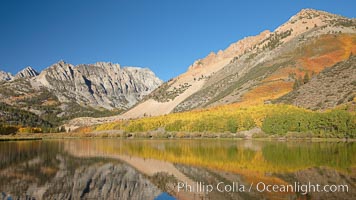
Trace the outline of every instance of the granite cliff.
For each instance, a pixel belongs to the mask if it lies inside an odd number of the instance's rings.
[[[50,66],[39,73],[31,67],[27,67],[19,72],[13,77],[10,73],[0,72],[0,101],[5,105],[31,112],[48,121],[55,125],[60,123],[64,120],[70,119],[74,117],[91,116],[104,116],[116,114],[130,108],[159,86],[162,82],[152,71],[147,68],[129,67],[122,67],[118,64],[104,62],[100,62],[93,64],[82,64],[77,66],[61,61]]]

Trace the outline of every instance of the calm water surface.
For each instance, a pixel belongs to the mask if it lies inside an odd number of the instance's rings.
[[[256,141],[212,140],[131,140],[109,139],[75,139],[73,140],[57,140],[0,142],[0,199],[157,199],[356,199],[356,144],[340,142],[278,142]],[[318,183],[320,190],[335,190],[335,192],[317,191],[307,191],[306,186],[313,190]],[[273,186],[278,188],[273,192]]]

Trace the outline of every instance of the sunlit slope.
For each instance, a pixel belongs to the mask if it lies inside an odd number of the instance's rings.
[[[204,58],[196,60],[185,73],[168,81],[155,91],[145,100],[118,118],[133,118],[147,116],[153,116],[205,107],[240,102],[251,104],[261,103],[265,100],[278,97],[290,91],[292,87],[291,83],[295,77],[291,77],[293,73],[301,75],[308,71],[317,73],[324,68],[344,59],[355,48],[354,37],[349,35],[356,34],[355,20],[348,19],[340,16],[321,11],[309,9],[303,9],[298,13],[272,32],[267,30],[255,36],[245,38],[216,53],[212,52]],[[291,70],[281,70],[288,67],[295,68]],[[276,80],[278,83],[269,83]]]
[[[356,54],[356,34],[342,34],[340,35],[325,35],[306,45],[297,49],[289,54],[291,61],[292,65],[286,65],[272,73],[271,75],[264,79],[255,87],[242,96],[242,103],[249,104],[254,104],[263,103],[267,100],[275,99],[293,90],[293,85],[297,78],[301,79],[308,75],[310,79],[317,75],[322,70],[348,58],[352,54]]]
[[[242,105],[253,105],[265,103],[277,98],[291,91],[295,82],[307,76],[307,80],[316,75],[322,70],[348,58],[351,54],[355,54],[356,50],[356,20],[320,11],[305,9],[300,12],[268,35],[242,54],[233,58],[230,63],[223,67],[218,71],[207,78],[201,89],[187,98],[181,103],[175,107],[174,112],[178,112],[190,110],[198,108],[213,107],[219,105],[238,103]]]
[[[270,33],[269,31],[262,31],[259,35],[247,37],[237,42],[232,44],[227,48],[216,53],[212,52],[204,58],[197,60],[190,66],[186,72],[170,80],[162,85],[150,94],[146,99],[130,110],[117,117],[123,119],[134,118],[148,116],[156,116],[170,113],[181,103],[190,96],[201,90],[202,87],[207,83],[208,79],[225,66],[229,64],[234,58],[244,54],[246,52],[268,37]]]
[[[237,103],[244,105],[255,105],[265,103],[282,96],[293,90],[293,86],[298,79],[304,79],[306,75],[310,79],[324,69],[332,66],[339,62],[349,58],[349,56],[356,53],[356,34],[342,34],[326,34],[310,38],[304,41],[300,38],[296,38],[274,50],[275,55],[270,55],[263,51],[254,54],[246,55],[244,59],[238,60],[228,65],[209,79],[211,83],[204,86],[201,90],[190,97],[184,102],[176,107],[175,111],[181,111],[226,104]],[[263,60],[263,62],[258,61]]]

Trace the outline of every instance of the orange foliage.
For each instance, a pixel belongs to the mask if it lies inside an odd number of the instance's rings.
[[[239,105],[255,105],[264,103],[265,100],[274,99],[278,98],[291,91],[293,86],[293,82],[284,82],[283,80],[288,78],[291,74],[295,74],[295,78],[302,77],[308,72],[310,77],[312,73],[318,73],[328,67],[330,67],[348,58],[352,52],[355,56],[356,52],[356,34],[343,34],[339,35],[325,35],[299,49],[292,55],[295,56],[296,66],[284,66],[283,68],[279,69],[261,82],[263,83],[249,91],[244,95],[243,100]]]
[[[42,129],[41,128],[33,127],[22,127],[18,129],[18,132],[21,133],[41,133],[42,131]]]
[[[280,81],[266,82],[264,83],[246,93],[243,98],[244,105],[255,105],[264,103],[265,100],[275,99],[278,98],[291,91],[293,84],[293,82],[286,82],[282,80],[278,80]]]
[[[81,127],[75,130],[76,133],[91,133],[93,131],[92,127],[82,126],[84,127]]]
[[[343,34],[338,36],[328,35],[322,37],[314,43],[307,46],[304,50],[302,57],[298,59],[299,64],[307,71],[312,71],[319,72],[326,68],[346,59],[350,56],[351,53],[356,54],[356,45],[355,41],[356,35]],[[315,49],[321,49],[322,53],[319,51],[315,51]]]

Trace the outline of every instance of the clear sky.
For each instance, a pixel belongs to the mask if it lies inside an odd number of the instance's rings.
[[[137,66],[151,68],[162,80],[167,80],[186,71],[187,67],[197,59],[202,58],[211,52],[226,48],[230,44],[250,35],[255,35],[266,29],[273,30],[303,8],[314,8],[350,17],[356,17],[356,0],[350,0],[215,0],[104,0],[0,0],[0,70],[14,73],[29,65],[39,71],[60,60],[64,60],[75,65],[83,63],[94,63],[100,61],[119,63],[123,66]]]

